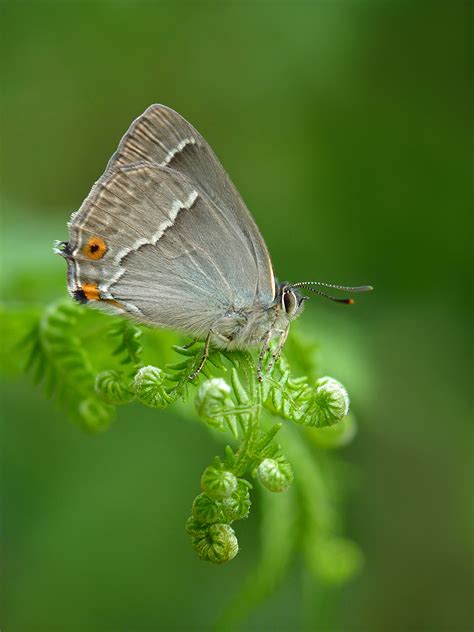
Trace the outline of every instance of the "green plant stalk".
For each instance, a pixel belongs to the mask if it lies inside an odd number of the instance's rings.
[[[256,377],[256,366],[250,353],[246,352],[241,352],[238,357],[238,364],[245,376],[249,393],[250,401],[254,402],[253,406],[235,409],[249,414],[242,418],[241,427],[243,437],[238,451],[235,457],[235,463],[233,469],[234,474],[239,477],[243,476],[251,464],[255,459],[255,445],[259,429],[259,423],[261,412],[261,402],[262,398],[261,387]]]

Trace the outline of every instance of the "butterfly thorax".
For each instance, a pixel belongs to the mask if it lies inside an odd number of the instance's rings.
[[[281,335],[286,332],[291,322],[302,313],[304,299],[287,284],[281,284],[277,289],[277,295],[270,305],[255,304],[246,309],[235,310],[231,307],[223,317],[217,320],[212,328],[215,333],[213,340],[213,346],[229,350],[238,349],[246,349],[259,345],[268,337],[275,335]]]

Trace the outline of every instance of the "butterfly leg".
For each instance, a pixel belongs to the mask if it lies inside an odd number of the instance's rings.
[[[257,373],[258,381],[261,382],[264,380],[262,375],[263,371],[263,362],[265,355],[269,348],[271,338],[273,334],[273,330],[271,328],[265,335],[262,339],[262,346],[260,350],[259,356],[259,360],[257,369]]]
[[[227,343],[231,342],[231,339],[211,329],[210,329],[205,342],[203,353],[201,360],[197,368],[189,375],[188,379],[193,380],[201,371],[209,355],[210,344],[212,336],[216,337]]]
[[[270,361],[267,367],[267,371],[270,371],[275,363],[278,359],[280,355],[287,338],[289,330],[289,326],[282,330],[273,330],[280,334],[279,340],[274,352],[273,353]]]

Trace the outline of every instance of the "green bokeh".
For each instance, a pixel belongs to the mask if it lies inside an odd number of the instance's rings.
[[[252,211],[267,241],[278,277],[295,281],[313,279],[351,284],[372,283],[377,291],[349,309],[316,298],[308,303],[301,326],[321,344],[324,370],[347,385],[360,426],[356,441],[341,452],[353,485],[347,507],[347,532],[362,546],[367,560],[362,575],[341,590],[319,590],[298,572],[298,559],[280,590],[242,625],[243,630],[318,629],[332,631],[466,630],[472,627],[469,503],[470,429],[469,279],[472,203],[470,186],[472,97],[469,80],[471,10],[468,3],[446,2],[133,2],[1,2],[2,282],[5,298],[12,302],[42,302],[65,295],[65,263],[51,254],[51,241],[66,238],[66,221],[87,194],[131,120],[153,102],[163,102],[186,116],[212,144]],[[240,555],[226,567],[211,567],[195,559],[183,527],[203,469],[221,447],[203,427],[166,413],[129,406],[109,432],[97,438],[82,435],[25,379],[17,378],[2,390],[2,628],[9,631],[207,630],[248,571],[258,551],[257,514],[239,528]]]

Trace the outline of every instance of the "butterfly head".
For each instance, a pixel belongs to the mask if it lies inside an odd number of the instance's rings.
[[[278,303],[282,313],[284,313],[289,321],[293,320],[298,316],[299,316],[303,308],[304,301],[308,299],[308,297],[301,295],[291,284],[280,284],[278,298]]]
[[[293,320],[302,312],[304,301],[310,298],[299,293],[298,288],[306,289],[333,301],[345,304],[354,304],[353,298],[340,298],[332,296],[313,286],[320,286],[352,292],[364,292],[374,289],[370,285],[353,287],[336,285],[313,281],[301,282],[293,284],[283,283],[279,285],[277,303],[281,314],[284,314],[289,321]]]

